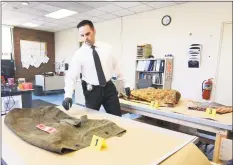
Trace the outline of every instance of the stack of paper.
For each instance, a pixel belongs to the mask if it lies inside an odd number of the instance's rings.
[[[47,58],[47,53],[45,47],[45,45],[46,43],[39,42],[29,41],[20,40],[21,50],[21,57],[22,67],[26,68],[27,69],[31,66],[33,66],[37,68],[43,63],[47,63],[49,60],[48,56]]]

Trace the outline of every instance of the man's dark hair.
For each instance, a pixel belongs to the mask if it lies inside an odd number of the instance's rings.
[[[89,20],[84,20],[80,22],[77,26],[78,29],[83,26],[88,25],[93,29],[94,29],[94,27],[93,23]]]

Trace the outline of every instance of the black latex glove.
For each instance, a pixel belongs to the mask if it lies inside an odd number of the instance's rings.
[[[69,110],[72,106],[72,99],[70,98],[65,98],[65,99],[62,103],[63,107],[67,110]]]
[[[130,92],[130,88],[128,86],[126,89],[125,87],[126,96],[127,94],[128,98],[130,97],[131,93]]]
[[[227,163],[227,165],[233,165],[233,160],[229,160]]]

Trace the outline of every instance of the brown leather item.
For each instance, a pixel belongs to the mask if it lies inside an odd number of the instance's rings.
[[[87,119],[87,116],[83,116],[79,119],[68,115],[56,107],[51,106],[49,107],[44,107],[24,109],[15,108],[8,113],[7,114],[4,121],[7,126],[18,136],[23,140],[33,145],[43,149],[61,154],[63,154],[69,151],[75,151],[89,146],[94,135],[107,139],[116,136],[122,136],[126,131],[125,129],[121,128],[114,123],[110,121],[105,119],[101,120]],[[39,124],[41,124],[55,129],[56,131],[49,133],[45,131],[41,130],[36,127]]]
[[[216,113],[221,114],[229,113],[232,112],[232,106],[227,106],[214,102],[209,103],[207,102],[201,102],[189,100],[187,104],[188,109],[193,110],[202,111],[206,111],[207,108],[211,108],[216,109]]]
[[[218,113],[221,114],[228,113],[232,112],[232,107],[222,106],[216,109],[217,114]]]

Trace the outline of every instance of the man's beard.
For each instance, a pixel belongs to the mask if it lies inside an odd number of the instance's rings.
[[[94,44],[93,43],[92,41],[85,41],[86,44],[90,46]]]

